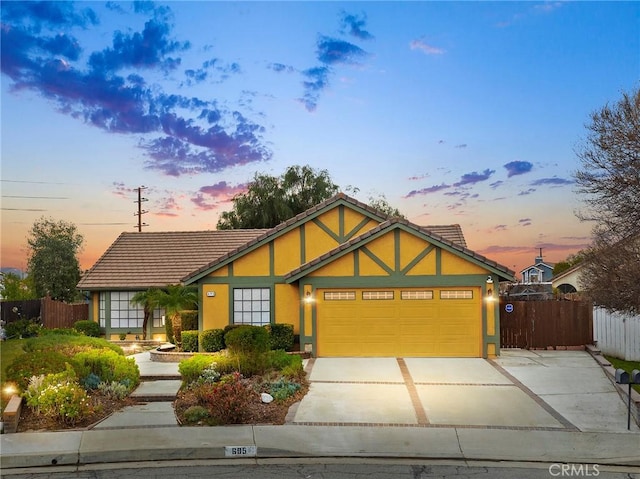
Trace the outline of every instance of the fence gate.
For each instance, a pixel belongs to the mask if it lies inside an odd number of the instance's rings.
[[[500,299],[500,322],[501,348],[521,348],[526,349],[565,346],[581,346],[593,343],[593,310],[591,302],[581,301],[513,301]]]

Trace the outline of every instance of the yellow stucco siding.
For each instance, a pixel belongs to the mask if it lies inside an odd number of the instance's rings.
[[[381,237],[367,244],[366,248],[378,258],[391,268],[395,268],[395,241],[393,232],[389,232]]]
[[[297,285],[279,284],[275,284],[275,322],[281,324],[291,324],[294,328],[294,334],[299,334],[300,297]]]
[[[403,269],[429,246],[429,243],[419,238],[404,231],[400,231],[400,252],[401,256],[400,261],[400,267]]]
[[[309,261],[327,252],[336,247],[339,244],[317,225],[312,222],[309,222],[304,225],[305,231],[305,247],[306,261]]]
[[[355,232],[353,230],[364,220],[365,216],[357,211],[346,208],[344,210],[344,230],[345,234],[349,234],[353,232],[355,236],[375,227],[379,224],[372,220],[368,221],[365,225],[361,227]]]
[[[229,324],[229,286],[226,284],[204,284],[202,287],[202,303],[200,306],[202,309],[203,330],[215,329],[219,329],[223,328]],[[213,297],[207,295],[207,293],[214,293]]]
[[[211,277],[227,277],[228,275],[228,268],[226,265],[212,272],[207,276]]]
[[[283,275],[300,266],[300,233],[298,229],[295,229],[274,240],[274,271],[275,275]]]
[[[233,262],[233,270],[234,276],[269,276],[270,272],[270,265],[269,244],[265,244],[259,248],[245,255],[240,257]]]
[[[324,213],[317,218],[322,223],[332,231],[338,234],[339,228],[339,208],[333,208],[333,209]]]
[[[359,272],[360,276],[388,276],[388,272],[386,271],[369,257],[369,256],[361,252],[359,254]]]
[[[353,253],[344,256],[311,273],[309,276],[316,277],[327,277],[332,276],[341,277],[352,276],[355,274]]]
[[[447,251],[443,250],[441,257],[441,268],[442,274],[448,275],[467,274],[485,274],[489,271]]]
[[[407,272],[407,276],[426,275],[435,275],[437,271],[436,266],[436,250],[434,249],[423,258]]]

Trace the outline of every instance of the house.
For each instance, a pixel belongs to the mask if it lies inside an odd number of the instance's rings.
[[[583,265],[582,263],[578,263],[570,268],[555,276],[551,280],[553,289],[556,289],[564,294],[580,292],[580,285],[579,283]]]
[[[316,356],[417,356],[490,357],[499,354],[499,305],[496,288],[501,280],[514,281],[514,271],[468,249],[459,225],[422,227],[403,219],[390,217],[344,194],[338,195],[269,230],[241,230],[171,233],[123,233],[79,283],[79,288],[91,291],[91,314],[110,334],[138,330],[142,314],[128,303],[129,296],[146,287],[178,282],[199,287],[199,330],[209,330],[236,323],[262,325],[275,322],[292,324],[302,349]],[[156,318],[151,330],[154,336],[162,334],[161,325]]]
[[[536,257],[533,265],[529,266],[521,271],[522,283],[539,283],[550,282],[553,275],[553,270],[554,264],[543,261],[542,248],[540,248],[539,256]]]

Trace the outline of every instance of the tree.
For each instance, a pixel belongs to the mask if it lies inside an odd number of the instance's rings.
[[[606,105],[601,109],[591,114],[590,122],[586,127],[588,132],[586,140],[577,152],[582,167],[574,176],[580,193],[587,208],[577,214],[580,219],[594,222],[592,244],[585,252],[585,260],[582,275],[581,287],[598,305],[614,310],[634,313],[640,310],[640,89],[630,93],[623,93],[622,98],[614,105]]]
[[[78,297],[76,286],[80,278],[80,268],[77,256],[82,248],[84,239],[74,224],[63,220],[58,221],[42,217],[33,224],[27,239],[29,249],[28,266],[29,275],[33,278],[36,294],[41,297],[48,295],[57,300],[70,302]]]
[[[198,296],[196,290],[192,287],[185,286],[178,284],[173,285],[169,285],[164,288],[157,291],[154,295],[157,302],[157,306],[164,309],[166,314],[170,319],[172,324],[174,339],[179,348],[181,344],[181,311],[188,309],[197,307]]]
[[[399,209],[390,205],[385,195],[381,194],[376,197],[374,196],[369,196],[369,205],[379,211],[389,216],[393,217],[402,218],[406,218],[399,210]]]
[[[552,272],[553,276],[560,274],[578,264],[583,261],[584,257],[584,252],[581,250],[574,254],[569,255],[566,259],[555,264]]]
[[[249,183],[247,192],[236,196],[233,200],[233,209],[222,213],[217,225],[217,229],[234,229],[271,228],[334,196],[339,190],[338,186],[334,184],[326,170],[317,171],[309,166],[291,166],[279,177],[256,173],[253,180]]]
[[[7,272],[0,275],[0,297],[5,301],[17,301],[33,299],[38,299],[33,282],[30,276],[28,276],[22,279],[17,273]]]
[[[151,288],[144,291],[139,291],[131,298],[130,303],[133,305],[143,306],[143,323],[142,327],[143,331],[143,340],[147,340],[147,331],[149,320],[153,319],[153,311],[158,307],[160,292],[157,288]]]

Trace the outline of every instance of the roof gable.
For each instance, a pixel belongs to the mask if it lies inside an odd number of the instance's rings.
[[[377,239],[396,229],[401,229],[412,234],[419,236],[431,243],[465,259],[494,273],[506,280],[514,280],[514,272],[502,265],[470,250],[465,247],[436,234],[429,230],[402,219],[396,218],[385,221],[374,228],[340,245],[335,248],[289,272],[285,277],[286,282],[291,283],[320,269],[345,255],[363,247]]]

